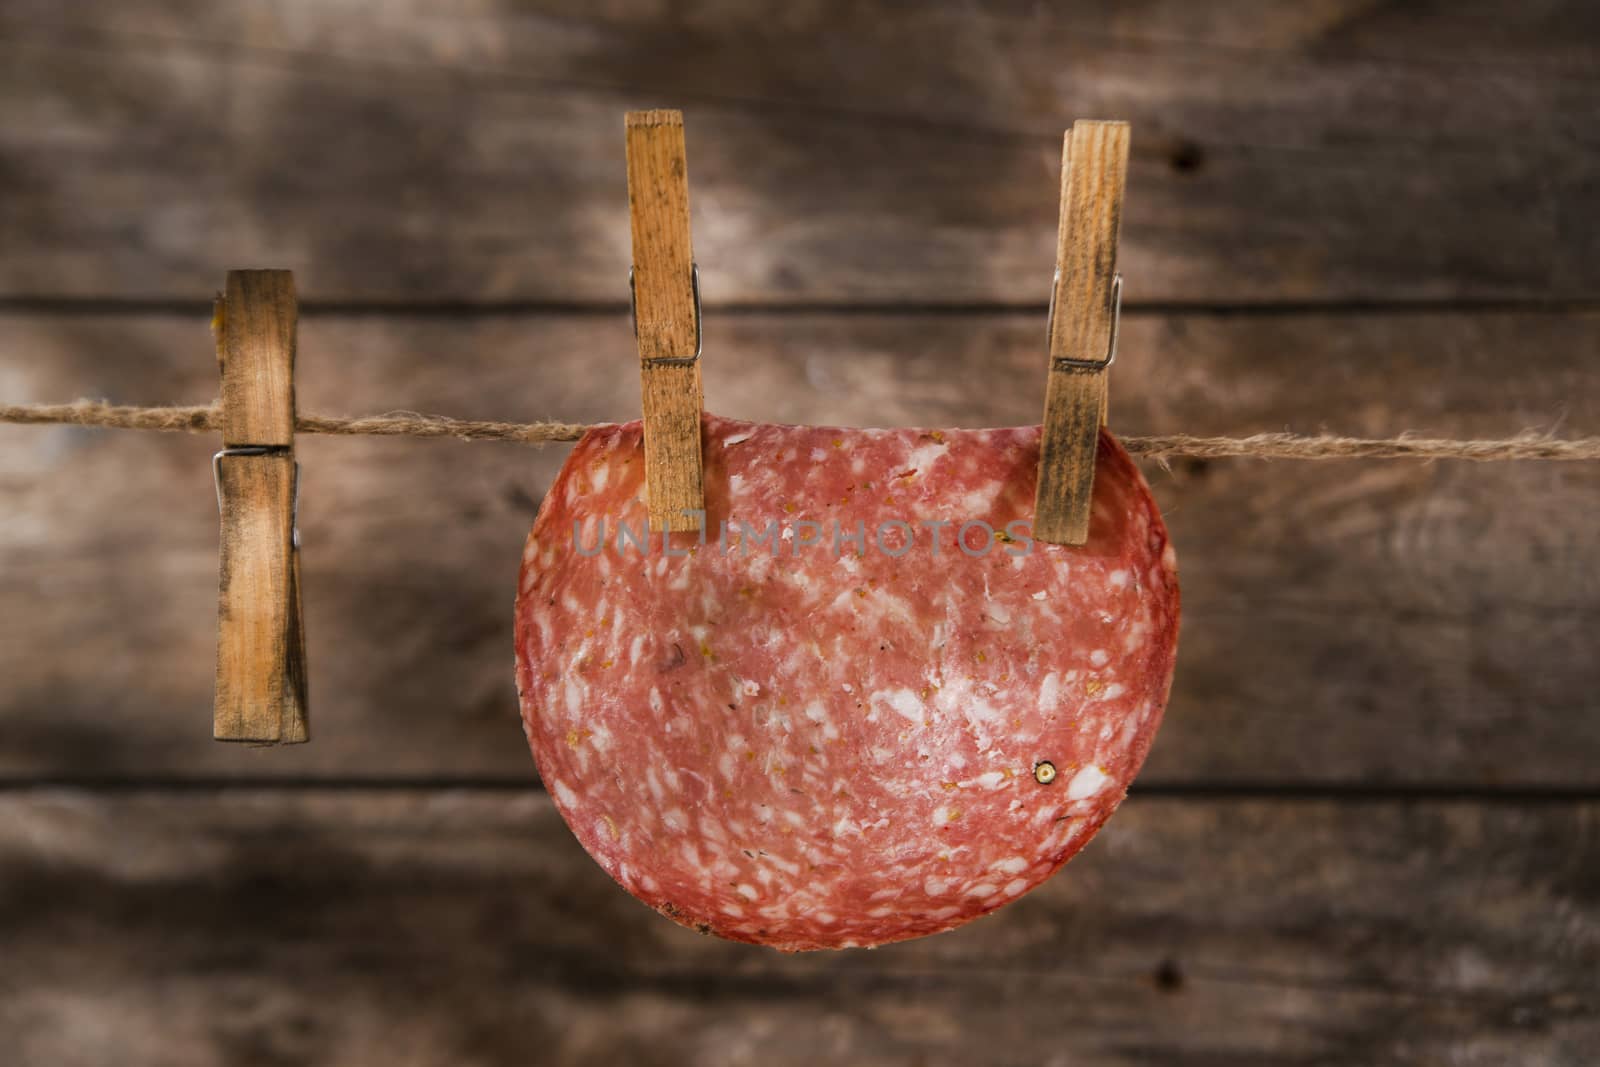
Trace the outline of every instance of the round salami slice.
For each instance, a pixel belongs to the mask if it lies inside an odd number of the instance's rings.
[[[524,726],[548,792],[582,846],[627,890],[672,919],[705,932],[789,950],[874,945],[950,929],[1015,899],[1044,880],[1085,844],[1117,806],[1148,751],[1170,689],[1180,609],[1174,555],[1157,508],[1137,468],[1108,432],[1099,441],[1090,536],[1084,547],[1051,546],[1030,538],[1040,430],[871,430],[763,425],[706,416],[703,425],[706,506],[703,534],[646,534],[641,424],[595,427],[580,441],[545,499],[524,551],[516,614],[517,675]]]

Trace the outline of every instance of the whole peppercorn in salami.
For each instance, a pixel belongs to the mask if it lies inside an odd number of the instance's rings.
[[[933,431],[836,429],[755,424],[704,416],[705,512],[701,535],[647,533],[641,424],[598,426],[578,443],[542,505],[524,553],[516,612],[517,675],[524,725],[545,785],[577,839],[624,888],[665,915],[702,931],[788,950],[875,945],[949,929],[1017,898],[1063,865],[1111,815],[1144,759],[1160,720],[1173,675],[1179,608],[1174,556],[1157,508],[1137,468],[1108,432],[1100,438],[1089,541],[1079,548],[1043,544],[1029,535],[1039,448],[1038,428]]]

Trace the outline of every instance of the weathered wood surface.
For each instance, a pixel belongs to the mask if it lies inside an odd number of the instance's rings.
[[[708,302],[1043,302],[1049,291],[1059,136],[1075,117],[1129,119],[1135,128],[1122,256],[1133,301],[1224,302],[1447,299],[1591,300],[1600,294],[1600,229],[1596,229],[1600,14],[1588,0],[1434,5],[1157,0],[1055,7],[1033,3],[890,5],[831,0],[782,8],[717,0],[685,10],[653,3],[325,2],[9,0],[0,16],[0,295],[195,299],[228,267],[263,262],[290,268],[321,300],[623,301],[628,257],[625,172],[615,120],[629,106],[684,106],[694,127],[696,228]]]
[[[309,740],[304,636],[296,554],[293,544],[296,469],[293,454],[225,456],[217,470],[221,515],[219,545],[219,582],[213,735],[216,740],[257,744],[295,744]]]
[[[1129,127],[1121,122],[1079,121],[1064,138],[1061,184],[1061,213],[1051,302],[1048,318],[1049,354],[1032,534],[1042,542],[1082,546],[1088,538],[1098,439],[1108,413],[1108,369],[1113,359],[1120,304],[1120,284],[1116,271],[1129,146]]]
[[[217,540],[207,437],[0,426],[0,776],[11,778],[216,775],[525,780],[533,773],[513,703],[510,604],[525,530],[565,451],[505,445],[302,437],[305,600],[319,740],[292,753],[237,752],[207,739]],[[1254,782],[1596,787],[1600,776],[1592,649],[1600,602],[1591,523],[1600,484],[1594,465],[1223,461],[1148,470],[1178,544],[1186,614],[1173,701],[1143,781],[1168,785]],[[1600,314],[1132,315],[1125,319],[1110,418],[1120,432],[1299,430],[1492,436],[1534,426],[1576,435],[1600,430],[1592,367]],[[864,425],[1001,425],[1036,421],[1045,338],[1041,314],[708,315],[709,409],[748,418]],[[481,418],[593,420],[637,415],[636,350],[625,313],[601,315],[309,316],[302,323],[298,378],[303,411],[419,409]],[[205,401],[216,385],[203,316],[0,314],[0,394],[21,402],[100,394],[129,402]]]
[[[862,1067],[1049,1064],[1346,1065],[1462,1063],[1589,1067],[1600,1042],[1600,804],[1358,803],[1134,799],[1067,870],[1015,904],[956,932],[876,950],[789,956],[700,936],[661,919],[619,890],[580,850],[544,796],[512,791],[213,791],[100,794],[47,790],[0,795],[0,1023],[10,1062],[24,1065],[348,1063],[761,1065],[845,1063]]]
[[[864,1065],[1594,1064],[1600,1044],[1600,731],[1593,662],[1600,601],[1593,532],[1600,473],[1590,465],[1187,463],[1148,471],[1180,549],[1186,621],[1170,714],[1133,801],[1065,875],[1001,913],[954,934],[873,952],[791,958],[695,937],[640,908],[584,857],[534,783],[511,684],[511,600],[522,538],[565,448],[303,438],[305,579],[319,739],[293,750],[245,751],[208,740],[217,548],[208,438],[0,426],[0,780],[134,780],[146,787],[0,787],[0,1062],[28,1067],[312,1063]],[[122,314],[147,300],[198,307],[235,266],[292,267],[309,299],[298,370],[303,410],[597,420],[638,414],[637,351],[624,313],[630,245],[620,114],[643,105],[684,107],[694,142],[694,223],[708,308],[761,304],[795,313],[708,315],[709,409],[774,421],[893,425],[1010,425],[1039,419],[1061,132],[1075,117],[1128,119],[1135,127],[1120,259],[1130,299],[1109,413],[1119,432],[1331,431],[1497,437],[1532,425],[1568,435],[1600,432],[1594,361],[1600,308],[1600,6],[1578,0],[1396,5],[1353,0],[797,4],[374,0],[9,0],[0,7],[0,399],[202,402],[217,391],[203,315]],[[1156,313],[1161,306],[1275,305],[1250,314]],[[217,792],[205,779],[304,779]],[[823,313],[825,305],[876,305],[912,313]],[[1417,301],[1454,313],[1382,312]]]
[[[215,740],[258,744],[301,743],[309,740],[305,636],[295,526],[298,469],[293,449],[296,415],[294,377],[297,307],[292,274],[282,270],[229,271],[225,299],[217,302],[214,324],[221,367],[219,436],[225,449],[247,454],[216,455],[214,465],[220,520],[218,636],[213,728]]]
[[[706,508],[701,450],[703,399],[700,304],[690,225],[686,139],[683,114],[675,110],[630,111],[625,121],[632,248],[632,310],[640,360],[646,490],[650,527],[667,531],[698,531]]]

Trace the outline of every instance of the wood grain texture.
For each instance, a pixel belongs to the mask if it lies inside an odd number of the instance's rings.
[[[292,273],[274,270],[229,270],[220,323],[222,438],[225,447],[246,446],[288,447],[293,445],[295,412],[294,378],[298,308]]]
[[[639,351],[649,520],[652,530],[698,531],[705,511],[701,447],[702,380],[699,312],[691,234],[684,122],[681,112],[670,110],[630,111],[625,119],[629,209],[633,251],[632,284],[634,320]]]
[[[628,1063],[730,1067],[847,1063],[864,1067],[1063,1064],[1340,1065],[1491,1063],[1587,1067],[1600,1040],[1600,1004],[1593,979],[1600,962],[1600,808],[1593,804],[1366,803],[1131,800],[1085,852],[1039,890],[965,929],[878,950],[789,956],[700,936],[661,919],[626,895],[579,849],[544,797],[508,791],[255,791],[91,794],[46,790],[0,795],[0,935],[9,965],[0,970],[0,1030],[21,1065],[313,1063],[588,1064]]]
[[[220,559],[213,733],[215,740],[265,745],[302,743],[308,740],[307,676],[298,547],[295,532],[298,469],[294,452],[297,305],[292,274],[284,270],[230,270],[213,328],[219,333],[221,432],[225,449],[259,450],[262,454],[220,455],[214,460],[220,515]]]
[[[950,935],[867,953],[788,958],[694,937],[636,905],[583,855],[535,787],[510,675],[511,602],[525,530],[566,449],[368,439],[305,439],[306,602],[322,717],[317,745],[260,751],[206,740],[217,564],[208,442],[166,435],[0,426],[0,1026],[6,1066],[373,1064],[907,1065],[1591,1065],[1600,1046],[1600,717],[1593,714],[1600,573],[1594,566],[1595,465],[1194,462],[1147,468],[1181,555],[1186,614],[1174,699],[1133,800],[1065,874],[996,916]],[[301,393],[312,411],[436,410],[477,418],[624,419],[639,411],[624,285],[631,254],[619,112],[661,99],[687,108],[696,136],[695,221],[707,308],[710,409],[744,418],[862,425],[1010,425],[1037,420],[1062,125],[1076,114],[1135,123],[1120,263],[1131,287],[1110,423],[1129,432],[1596,433],[1600,282],[1600,6],[1581,0],[1386,4],[1357,0],[874,2],[431,0],[7,0],[0,16],[0,400],[206,401],[216,393],[201,317],[178,314],[239,262],[293,267],[311,298]],[[145,782],[83,790],[16,784],[44,779]],[[219,792],[194,779],[273,781]]]
[[[509,668],[511,605],[523,539],[566,449],[404,440],[302,437],[306,616],[321,714],[316,744],[270,753],[213,745],[195,728],[211,698],[216,549],[209,443],[185,436],[0,426],[0,777],[256,776],[526,780],[531,774]],[[1146,468],[1178,547],[1186,617],[1171,709],[1142,781],[1170,785],[1242,783],[1596,787],[1600,757],[1591,648],[1600,605],[1590,523],[1600,477],[1592,465],[1221,461]],[[1600,324],[1597,314],[1148,315],[1125,316],[1110,423],[1121,432],[1245,433],[1277,429],[1497,437],[1531,426],[1573,436],[1600,431],[1592,362]],[[1043,314],[708,315],[707,346],[723,355],[706,386],[711,411],[773,421],[902,426],[1017,425],[1037,420]],[[308,316],[301,325],[300,403],[324,411],[438,410],[473,418],[619,419],[635,413],[637,352],[625,311],[604,315]],[[0,389],[21,402],[96,394],[136,403],[206,400],[215,389],[203,316],[0,315]]]
[[[783,11],[719,0],[683,12],[644,2],[562,3],[294,2],[283,4],[10,0],[0,18],[0,293],[195,300],[238,261],[287,265],[320,301],[622,301],[629,254],[619,113],[644,101],[669,100],[687,109],[696,137],[696,226],[706,302],[1045,302],[1057,221],[1057,140],[1072,115],[1116,116],[1136,126],[1121,263],[1137,300],[1210,303],[1449,300],[1594,300],[1600,293],[1600,229],[1591,225],[1597,180],[1597,9],[1585,0],[1530,4],[1374,5],[1362,2],[1188,4],[1173,0],[1075,5],[925,3],[911,20],[895,5],[827,0]]]
[[[304,634],[298,618],[301,607],[298,555],[292,546],[295,461],[291,454],[225,456],[218,469],[222,504],[213,735],[216,740],[260,744],[293,744],[308,740]]]
[[[1106,417],[1108,400],[1107,377],[1114,326],[1112,300],[1131,131],[1126,123],[1079,121],[1066,133],[1063,144],[1060,218],[1048,342],[1049,359],[1033,534],[1045,543],[1080,545],[1087,541],[1099,431]]]

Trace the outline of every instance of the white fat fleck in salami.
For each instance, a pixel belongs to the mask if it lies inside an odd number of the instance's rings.
[[[761,426],[707,415],[703,423],[707,535],[654,535],[639,549],[646,513],[640,424],[597,426],[578,443],[544,502],[524,553],[516,613],[517,674],[525,731],[553,801],[581,843],[622,886],[667,916],[704,932],[789,950],[874,945],[949,929],[1009,902],[1043,881],[1087,842],[1120,802],[1151,745],[1171,683],[1179,610],[1175,559],[1155,503],[1131,459],[1107,432],[1100,437],[1089,543],[1071,548],[1028,540],[1039,448],[1039,429],[920,431]]]

